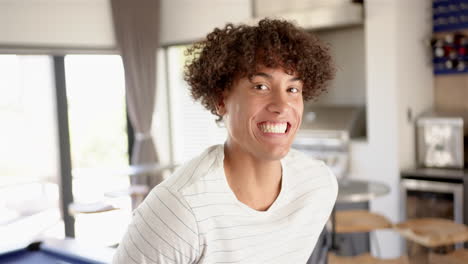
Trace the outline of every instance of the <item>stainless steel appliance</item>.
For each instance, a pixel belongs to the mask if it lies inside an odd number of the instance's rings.
[[[466,136],[468,133],[468,127],[466,123],[467,118],[465,113],[444,113],[431,111],[424,114],[418,118],[416,123],[417,131],[417,157],[418,165],[422,167],[455,168],[463,168],[468,163],[466,151],[467,147]]]
[[[304,111],[302,123],[292,147],[301,151],[309,155],[314,158],[322,160],[328,165],[338,179],[346,178],[349,171],[350,152],[349,150],[350,140],[356,138],[365,137],[366,133],[365,108],[361,106],[329,106],[306,105]],[[318,264],[326,263],[326,257],[331,241],[331,236],[329,232],[324,229],[308,262],[309,263]],[[360,241],[359,245],[362,245],[368,249],[368,238],[366,234],[364,238],[358,237],[356,241]]]
[[[401,193],[402,201],[406,201],[403,207],[402,215],[404,219],[408,219],[424,217],[434,217],[451,219],[458,223],[463,223],[463,210],[464,206],[463,195],[463,183],[453,182],[432,181],[416,179],[402,179],[401,184]]]
[[[359,106],[309,106],[304,109],[303,121],[294,141],[292,147],[306,153],[315,158],[325,162],[339,179],[345,177],[349,170],[349,146],[351,138],[365,137],[365,115],[364,108]]]
[[[408,170],[401,173],[402,178],[400,183],[401,201],[401,220],[427,217],[442,218],[449,219],[461,224],[467,224],[466,216],[468,212],[466,208],[465,200],[467,196],[464,190],[467,184],[466,179],[468,176],[468,172],[463,170],[424,168],[417,168],[419,169]],[[425,249],[408,242],[405,250],[411,255],[423,253],[427,253]],[[462,248],[462,243],[456,246]]]

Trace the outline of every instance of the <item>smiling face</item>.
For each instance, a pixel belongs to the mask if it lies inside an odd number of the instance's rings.
[[[249,155],[258,160],[278,160],[284,157],[288,152],[300,125],[303,111],[302,82],[297,76],[288,74],[281,68],[272,68],[260,67],[258,71],[249,78],[245,77],[237,80],[230,89],[225,93],[223,102],[218,109],[218,113],[222,115],[228,132],[227,149],[237,154]]]

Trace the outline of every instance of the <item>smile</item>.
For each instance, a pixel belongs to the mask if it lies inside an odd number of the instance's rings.
[[[266,121],[268,122],[262,122],[258,124],[259,129],[264,133],[284,134],[288,132],[288,127],[289,129],[290,125],[288,122],[270,122]]]

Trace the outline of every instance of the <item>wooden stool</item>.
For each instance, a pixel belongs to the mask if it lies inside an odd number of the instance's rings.
[[[328,263],[331,264],[408,264],[410,263],[407,257],[405,256],[395,259],[379,259],[374,257],[367,253],[365,254],[353,257],[349,257],[337,256],[329,252],[328,257]]]
[[[377,253],[380,257],[380,247],[376,235],[371,232],[381,229],[392,228],[393,224],[385,217],[382,215],[364,210],[343,210],[336,212],[335,221],[335,232],[339,234],[343,234],[369,232],[371,237],[375,242]],[[351,236],[351,244],[353,242]]]
[[[336,211],[336,218],[335,229],[336,233],[346,233],[369,232],[374,231],[380,229],[392,228],[392,223],[385,217],[379,214],[370,212],[365,210],[345,210],[341,211]]]
[[[465,225],[456,223],[452,220],[435,218],[421,218],[417,219],[411,219],[397,224],[394,228],[404,237],[409,240],[428,248],[433,248],[441,246],[445,246],[468,241],[468,229]]]
[[[468,249],[459,249],[447,254],[443,254],[445,255],[432,253],[429,256],[429,263],[432,264],[442,264],[440,263],[447,264],[464,264],[468,263]]]

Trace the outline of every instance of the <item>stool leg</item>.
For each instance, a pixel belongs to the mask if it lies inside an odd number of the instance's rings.
[[[373,239],[375,243],[374,243],[376,247],[376,253],[379,258],[382,257],[381,254],[381,252],[377,237],[376,233],[374,232],[370,232],[371,242]]]
[[[334,206],[334,208],[332,210],[331,217],[332,223],[331,240],[331,247],[332,251],[339,251],[336,249],[338,249],[336,241],[336,206]]]
[[[426,263],[430,264],[430,256],[432,252],[433,254],[433,250],[432,248],[428,248],[428,253],[426,255],[425,259]]]
[[[351,248],[352,256],[356,256],[357,255],[357,251],[355,246],[353,234],[348,234],[349,240]]]

